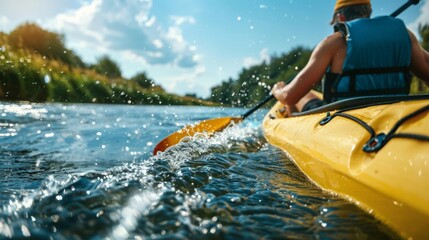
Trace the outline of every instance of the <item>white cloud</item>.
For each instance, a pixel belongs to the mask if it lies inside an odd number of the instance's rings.
[[[204,92],[207,88],[206,83],[198,80],[202,75],[206,73],[206,69],[203,65],[199,65],[192,70],[194,71],[188,72],[183,72],[177,76],[173,76],[168,79],[169,84],[165,87],[167,91],[172,91],[186,93],[194,93],[196,90],[198,95],[203,96],[208,94],[208,92]]]
[[[65,33],[68,47],[77,48],[78,52],[98,52],[98,55],[107,54],[121,54],[121,52],[130,52],[142,59],[148,64],[174,65],[185,68],[190,68],[194,67],[198,64],[197,59],[192,57],[195,53],[186,41],[180,26],[186,23],[193,23],[196,21],[191,17],[184,17],[174,16],[172,25],[165,30],[157,22],[156,16],[151,15],[152,4],[152,0],[107,1],[105,0],[94,0],[83,5],[78,9],[57,15],[48,25],[57,31]]]
[[[4,31],[4,30],[9,31],[11,31],[12,28],[10,19],[8,17],[4,16],[0,16],[0,29]]]
[[[9,20],[6,16],[1,16],[0,19],[0,25],[3,26],[4,26],[8,25],[10,21]]]
[[[191,16],[171,16],[171,19],[175,22],[173,23],[177,26],[179,26],[185,23],[193,24],[195,23],[195,19]]]
[[[144,25],[147,27],[151,27],[155,24],[156,20],[156,19],[153,15],[151,18],[146,21],[145,21]]]
[[[416,19],[416,20],[408,25],[408,28],[416,34],[418,35],[418,29],[419,25],[429,24],[429,1],[427,0],[426,0],[423,5],[420,9],[420,14]]]
[[[146,65],[148,64],[144,58],[132,51],[123,51],[121,55],[121,57],[128,60],[129,61],[137,62],[142,65]]]
[[[243,61],[243,67],[248,68],[252,66],[260,64],[265,61],[265,62],[269,63],[270,59],[270,56],[267,48],[263,48],[260,52],[259,54],[259,58],[249,57],[245,58]]]
[[[161,40],[157,39],[156,38],[153,42],[153,44],[154,44],[156,48],[161,49],[163,46],[163,44]]]

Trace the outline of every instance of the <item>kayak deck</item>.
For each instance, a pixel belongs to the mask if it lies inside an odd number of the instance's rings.
[[[395,134],[429,136],[429,111],[425,111],[410,117],[398,126],[398,122],[419,110],[429,106],[429,99],[415,100],[357,108],[345,111],[330,111],[330,119],[324,125],[320,124],[321,120],[326,120],[327,112],[283,118],[282,113],[283,106],[278,102],[264,118],[263,125],[264,134],[269,143],[284,150],[300,169],[306,174],[308,178],[322,188],[350,200],[379,219],[406,238],[412,237],[417,239],[424,238],[429,232],[426,228],[429,224],[429,157],[429,142],[412,138],[393,137],[378,150],[371,152],[365,152],[363,148],[374,134],[387,133],[396,127]],[[365,128],[365,124],[372,129],[374,133]]]

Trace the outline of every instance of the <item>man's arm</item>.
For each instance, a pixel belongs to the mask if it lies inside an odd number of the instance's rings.
[[[417,77],[425,82],[425,84],[429,86],[429,53],[421,47],[417,40],[417,39],[414,34],[410,31],[409,30],[409,34],[411,42],[411,72]]]
[[[327,68],[332,65],[334,57],[338,54],[340,49],[345,47],[345,43],[340,33],[336,33],[321,41],[312,53],[308,63],[288,85],[281,83],[276,84],[273,88],[273,93],[277,100],[286,105],[294,105],[310,91],[316,83],[320,81],[325,73]]]

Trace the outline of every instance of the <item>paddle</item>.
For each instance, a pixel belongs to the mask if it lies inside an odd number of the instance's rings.
[[[159,152],[165,151],[169,147],[175,145],[180,142],[180,140],[187,136],[193,136],[197,133],[202,132],[206,133],[210,135],[216,132],[221,131],[232,124],[232,123],[236,124],[242,121],[262,106],[269,101],[274,98],[271,94],[255,106],[240,117],[225,117],[205,120],[200,122],[193,125],[187,125],[182,129],[173,133],[165,138],[156,145],[154,149],[153,154],[155,155]],[[397,16],[410,6],[414,4],[415,5],[419,3],[419,0],[409,0],[389,16],[395,17]]]
[[[274,98],[271,94],[241,116],[237,117],[225,117],[213,119],[204,120],[200,122],[193,125],[188,125],[181,129],[168,136],[158,143],[155,147],[153,153],[155,155],[160,151],[164,151],[169,147],[175,145],[180,142],[180,140],[187,136],[193,136],[197,133],[206,133],[210,135],[216,132],[221,131],[232,124],[236,124],[242,121],[262,106],[269,101]]]
[[[394,12],[389,16],[394,17],[396,17],[397,16],[405,10],[410,6],[412,5],[416,5],[418,4],[420,0],[410,0],[408,1],[400,7]]]

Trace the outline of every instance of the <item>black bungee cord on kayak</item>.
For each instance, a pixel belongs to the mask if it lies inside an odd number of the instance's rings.
[[[343,112],[348,110],[338,111],[331,115],[330,112],[327,112],[327,116],[322,119],[319,123],[320,125],[324,125],[330,122],[334,117],[338,116],[346,118],[351,120],[357,123],[366,129],[370,133],[371,137],[362,148],[364,152],[370,153],[379,151],[381,148],[393,138],[405,138],[418,140],[423,141],[429,141],[429,136],[419,134],[411,133],[396,133],[397,129],[405,122],[410,119],[416,116],[429,110],[429,105],[427,105],[405,116],[398,120],[392,128],[387,134],[383,133],[376,134],[375,130],[364,121],[356,117]]]
[[[327,111],[327,116],[320,121],[319,123],[320,125],[324,125],[328,123],[330,121],[336,116],[339,116],[350,119],[351,120],[356,122],[366,129],[370,134],[372,139],[376,134],[372,127],[370,126],[362,120],[356,117],[342,112],[343,111],[337,111],[339,112],[335,112],[332,116],[329,111],[328,113]]]

